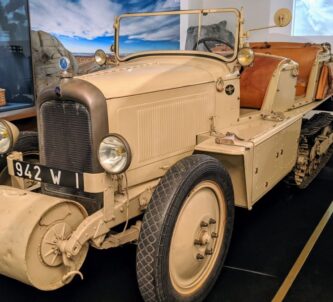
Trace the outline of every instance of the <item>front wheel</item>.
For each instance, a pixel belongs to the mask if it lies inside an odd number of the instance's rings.
[[[206,297],[216,280],[223,265],[229,245],[232,232],[234,215],[234,203],[232,183],[227,172],[217,160],[207,155],[194,155],[180,161],[171,168],[162,179],[155,190],[144,217],[137,250],[137,274],[140,291],[145,301],[201,301]]]

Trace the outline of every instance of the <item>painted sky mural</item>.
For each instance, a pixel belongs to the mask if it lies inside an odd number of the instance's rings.
[[[333,0],[295,0],[294,19],[293,34],[296,36],[310,36],[333,35]]]
[[[52,34],[58,38],[64,45],[69,50],[74,53],[91,53],[100,48],[108,52],[110,46],[113,42],[113,25],[114,17],[123,13],[132,12],[162,11],[169,10],[180,10],[180,0],[94,0],[30,0],[31,25],[33,30],[42,30]],[[123,48],[130,52],[148,49],[175,49],[179,48],[179,18],[174,18],[168,22],[160,22],[152,24],[145,23],[143,19],[139,22],[131,21],[124,24],[122,31],[125,35],[122,40],[123,42]]]

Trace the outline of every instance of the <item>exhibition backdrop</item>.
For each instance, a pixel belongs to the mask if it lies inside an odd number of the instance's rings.
[[[0,111],[15,109],[33,105],[34,99],[32,67],[32,57],[34,58],[35,76],[35,85],[37,92],[44,86],[49,84],[52,79],[60,73],[57,66],[58,55],[63,55],[65,46],[76,58],[77,64],[76,69],[80,73],[90,72],[94,70],[92,57],[95,50],[100,48],[108,52],[113,41],[113,24],[115,16],[128,12],[139,12],[169,10],[180,10],[180,0],[49,0],[0,0],[0,88],[6,88],[7,106],[0,106]],[[179,17],[153,19],[135,18],[124,23],[122,27],[123,36],[121,40],[121,49],[125,54],[137,51],[156,49],[179,49],[180,31],[180,21]],[[333,36],[333,0],[294,0],[294,18],[291,36]],[[45,41],[53,43],[53,49],[46,49]],[[33,55],[30,46],[31,37],[39,38],[31,40],[39,45],[32,45]],[[36,31],[41,31],[44,33],[36,35]],[[51,55],[58,51],[57,57]],[[30,24],[33,32],[30,36]],[[90,65],[85,63],[88,57]],[[52,41],[48,37],[56,37]],[[241,5],[242,1],[236,5]]]
[[[108,52],[111,44],[113,43],[113,24],[115,16],[128,12],[137,12],[171,10],[180,10],[180,0],[131,0],[127,1],[119,0],[46,0],[30,0],[30,9],[32,30],[41,30],[52,34],[59,39],[68,50],[75,54],[91,54],[100,48]],[[123,49],[126,48],[128,52],[156,48],[162,49],[179,48],[179,19],[175,18],[171,23],[161,22],[153,24],[145,23],[142,19],[139,25],[138,22],[127,23],[122,30],[127,36],[124,42]]]

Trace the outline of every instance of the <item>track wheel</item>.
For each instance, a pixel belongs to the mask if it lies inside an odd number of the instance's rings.
[[[207,295],[214,284],[223,265],[229,245],[232,232],[234,215],[234,203],[232,183],[226,169],[215,159],[207,155],[197,154],[181,160],[172,167],[161,180],[154,192],[144,217],[137,250],[137,274],[140,291],[146,302],[155,301],[202,301]]]

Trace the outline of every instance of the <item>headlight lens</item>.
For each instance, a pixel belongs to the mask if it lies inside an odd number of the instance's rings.
[[[10,129],[4,121],[0,121],[0,154],[4,154],[8,152],[11,149],[13,141],[12,136],[11,130]]]
[[[248,66],[252,64],[254,60],[255,57],[254,52],[251,48],[246,47],[241,49],[240,49],[238,53],[238,62],[243,66]]]
[[[131,151],[129,146],[125,139],[121,135],[115,134],[111,134],[103,139],[101,143],[99,148],[98,155],[99,161],[102,167],[108,172],[112,174],[119,174],[124,172],[129,166],[131,162]]]
[[[95,53],[95,60],[97,64],[101,66],[105,64],[107,60],[107,56],[105,52],[101,49],[98,49]]]

